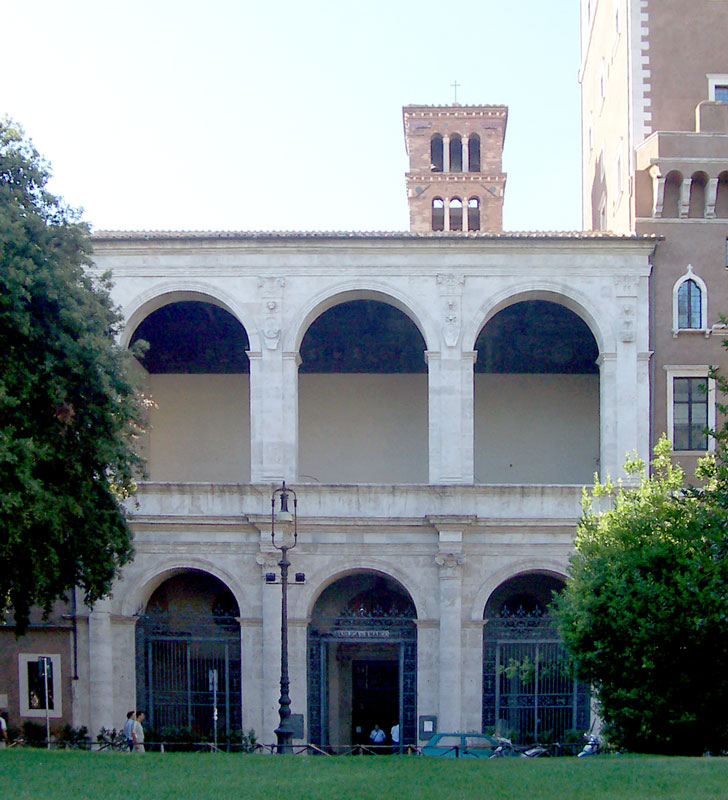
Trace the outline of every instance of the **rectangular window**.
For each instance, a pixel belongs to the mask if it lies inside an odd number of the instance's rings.
[[[27,701],[28,707],[33,709],[54,710],[53,677],[53,667],[51,657],[42,657],[35,661],[28,661],[26,665],[27,671],[27,686],[28,692]]]
[[[21,716],[45,718],[47,712],[50,718],[58,718],[62,716],[62,707],[61,658],[60,654],[34,653],[20,653],[18,657],[19,701],[19,711]],[[47,675],[43,672],[47,668]]]
[[[728,74],[720,73],[710,73],[706,75],[708,82],[708,98],[713,101],[728,102]]]
[[[707,450],[708,444],[708,437],[706,431],[708,427],[708,403],[707,378],[701,377],[674,377],[673,382],[673,446],[675,451],[696,450]]]

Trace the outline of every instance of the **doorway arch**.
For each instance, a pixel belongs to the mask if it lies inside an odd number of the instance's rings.
[[[155,589],[136,624],[136,675],[138,708],[145,710],[150,726],[158,732],[165,728],[185,728],[201,740],[217,732],[222,735],[242,730],[241,661],[239,607],[230,589],[219,579],[202,570],[188,569],[168,578]]]
[[[334,749],[338,746],[368,745],[370,732],[376,723],[388,734],[392,726],[400,724],[402,747],[416,742],[417,633],[415,605],[406,589],[391,576],[371,571],[357,571],[338,579],[323,590],[314,606],[308,633],[308,700],[309,733],[311,742],[321,747]]]
[[[564,587],[563,577],[543,571],[519,574],[505,581],[491,595],[484,609],[483,654],[483,698],[482,721],[484,731],[493,731],[521,743],[563,741],[566,734],[586,731],[589,725],[590,697],[588,687],[575,679],[572,665],[549,611],[551,601]]]

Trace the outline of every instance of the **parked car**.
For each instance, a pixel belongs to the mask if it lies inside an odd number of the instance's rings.
[[[436,733],[421,749],[421,754],[425,756],[435,756],[451,758],[490,758],[498,744],[496,739],[486,734],[480,733]]]

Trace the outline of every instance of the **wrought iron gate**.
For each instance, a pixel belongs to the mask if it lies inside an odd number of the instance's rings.
[[[164,614],[148,614],[141,617],[137,627],[137,686],[138,706],[146,710],[150,725],[158,730],[165,727],[185,727],[202,736],[210,735],[215,726],[215,710],[217,710],[217,729],[221,734],[239,730],[242,726],[240,634],[236,621],[224,618],[207,625],[195,619],[184,621],[174,615],[174,630],[169,629],[171,620]],[[216,678],[216,690],[211,678],[214,670]]]
[[[483,691],[483,730],[497,729],[500,734],[522,742],[562,740],[567,730],[587,730],[589,722],[589,693],[586,686],[574,678],[572,664],[549,617],[525,615],[488,620],[484,633]]]

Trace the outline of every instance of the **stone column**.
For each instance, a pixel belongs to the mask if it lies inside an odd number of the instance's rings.
[[[111,602],[109,598],[103,598],[94,605],[89,616],[89,694],[90,698],[89,723],[89,733],[93,742],[102,728],[118,728],[122,720],[114,719],[114,689],[113,648],[111,625]]]
[[[265,574],[272,571],[276,576],[276,580],[280,582],[280,571],[277,563],[279,559],[277,552],[265,552],[258,555],[257,559],[261,567],[262,607],[262,681],[260,702],[262,706],[262,729],[259,734],[259,740],[266,744],[276,744],[276,737],[274,733],[279,724],[278,703],[280,692],[281,624],[281,590],[280,583],[272,584],[265,583]]]
[[[461,140],[462,146],[462,172],[469,172],[469,150],[468,145],[469,137],[464,135]]]
[[[439,664],[439,712],[438,729],[445,731],[457,731],[461,729],[462,709],[462,568],[465,558],[462,552],[462,531],[440,531],[440,540],[440,549],[434,561],[438,567],[440,606]]]
[[[262,656],[264,644],[262,619],[239,618],[241,642],[242,678],[242,716],[243,730],[247,732],[251,728],[256,732],[256,736],[262,740],[264,728],[263,715],[263,661]]]
[[[634,285],[632,294],[625,288],[617,290],[616,302],[618,310],[616,352],[601,353],[597,362],[600,368],[600,476],[603,481],[608,474],[615,479],[622,474],[623,461],[626,454],[636,450],[640,458],[649,461],[649,365],[650,353],[645,346],[647,339],[647,321],[636,317],[635,309],[641,306],[638,296],[647,290]]]
[[[461,730],[468,731],[481,731],[483,706],[483,620],[464,619],[463,623],[462,702]]]
[[[473,366],[477,353],[473,351],[462,352],[455,346],[449,348],[446,343],[441,351],[426,351],[425,356],[428,366],[429,424],[429,481],[434,484],[451,483],[472,483],[474,470],[473,461],[474,410],[473,379]],[[443,324],[443,340],[446,336],[451,341],[459,335],[459,322],[450,318],[458,316],[454,312],[446,315]]]
[[[291,483],[297,480],[298,456],[298,368],[301,359],[298,353],[283,352],[278,348],[249,353],[250,365],[251,460],[251,483],[279,483],[284,480]]]
[[[308,684],[307,643],[308,619],[298,619],[290,617],[290,604],[289,606],[289,667],[291,710],[291,714],[302,714],[304,718],[304,733],[307,740],[307,713],[308,703],[307,692]],[[292,586],[294,592],[300,590],[294,582]],[[291,574],[295,573],[297,568],[293,567]]]
[[[450,172],[450,149],[449,144],[450,140],[448,134],[443,134],[443,172]]]
[[[417,715],[437,715],[439,709],[438,694],[438,643],[439,635],[437,619],[418,619],[416,623],[417,627]]]
[[[616,353],[601,353],[596,361],[600,371],[599,378],[600,402],[600,467],[599,474],[601,480],[605,480],[608,474],[615,477],[621,467],[619,463],[618,449],[616,440],[617,418]]]

